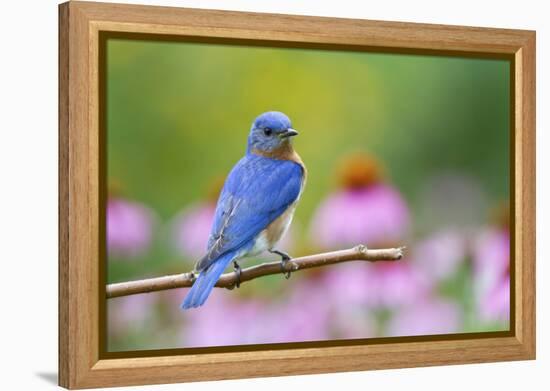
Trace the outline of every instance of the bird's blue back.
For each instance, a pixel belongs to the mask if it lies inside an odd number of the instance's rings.
[[[279,160],[248,153],[234,166],[228,177],[219,198],[216,210],[215,217],[208,244],[208,253],[197,265],[197,271],[205,269],[214,261],[225,253],[232,251],[246,251],[248,246],[252,246],[256,237],[272,222],[286,210],[291,204],[297,200],[301,190],[303,178],[303,168],[295,162],[288,160]]]

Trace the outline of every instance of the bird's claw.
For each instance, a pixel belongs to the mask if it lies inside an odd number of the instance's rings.
[[[283,258],[281,261],[281,271],[286,279],[288,280],[291,276],[291,271],[287,271],[286,268],[287,265],[290,260],[290,258],[286,257],[288,258]]]
[[[291,271],[286,271],[286,267],[291,258],[288,254],[282,251],[276,250],[270,250],[271,253],[277,254],[281,256],[281,261],[280,268],[281,266],[281,271],[287,280],[289,279],[291,275]]]
[[[234,270],[236,274],[236,278],[235,287],[238,288],[240,287],[242,270],[240,266],[237,261],[235,261],[233,262],[234,266]]]

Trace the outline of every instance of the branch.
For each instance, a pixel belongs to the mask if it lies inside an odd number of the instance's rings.
[[[325,266],[333,264],[351,261],[368,261],[372,262],[383,261],[396,261],[402,258],[405,247],[382,249],[368,249],[363,245],[359,245],[354,248],[294,258],[287,262],[284,272],[294,272],[300,270]],[[186,273],[126,282],[116,283],[107,285],[106,292],[107,298],[112,298],[138,294],[192,286],[196,278],[194,273]],[[240,281],[242,283],[264,276],[273,275],[282,273],[281,262],[276,261],[261,264],[244,269],[242,269]],[[221,276],[215,286],[222,288],[233,289],[237,281],[237,276],[235,272],[229,272]]]

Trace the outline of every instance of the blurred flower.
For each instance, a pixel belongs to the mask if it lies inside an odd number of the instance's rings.
[[[174,245],[177,251],[183,256],[190,259],[197,259],[205,255],[207,244],[215,214],[216,206],[219,195],[224,185],[225,177],[221,176],[216,176],[209,181],[203,200],[187,206],[176,216],[172,225],[173,239]]]
[[[510,278],[504,278],[499,281],[481,300],[479,304],[479,309],[483,320],[489,320],[502,322],[506,323],[509,322],[510,308]]]
[[[206,252],[208,239],[210,233],[215,211],[215,204],[208,202],[201,202],[188,207],[176,217],[173,228],[174,242],[176,248],[182,256],[192,259],[197,259],[203,256]]]
[[[327,300],[326,293],[321,286],[311,281],[303,280],[298,284],[294,284],[290,297],[284,299],[280,302],[269,308],[263,319],[264,325],[266,329],[268,341],[279,342],[295,342],[324,340],[329,338],[329,323],[331,319],[329,311],[329,300]]]
[[[107,203],[107,246],[109,254],[119,257],[135,257],[140,255],[147,251],[152,241],[154,216],[153,211],[143,204],[116,197],[118,198],[110,198]]]
[[[331,332],[334,338],[339,339],[358,339],[371,338],[376,336],[376,323],[369,311],[361,307],[348,305],[346,306],[337,306],[333,307],[330,316],[330,322]]]
[[[422,335],[445,334],[457,332],[459,329],[461,321],[461,317],[459,309],[454,303],[445,300],[432,298],[428,300],[418,302],[403,308],[392,318],[387,329],[386,336],[405,336]]]
[[[432,286],[406,259],[398,262],[382,262],[371,264],[367,264],[359,262],[350,263],[334,266],[323,275],[323,283],[328,295],[341,306],[357,306],[370,309],[375,308],[396,309],[410,304],[430,294]]]
[[[131,330],[141,329],[143,328],[153,312],[153,308],[156,302],[152,294],[145,293],[109,299],[107,302],[108,308],[108,313],[107,318],[109,334],[114,336],[118,335],[125,337],[129,334]]]
[[[410,216],[407,204],[397,190],[391,186],[381,182],[380,170],[373,159],[361,154],[357,154],[345,159],[340,168],[340,181],[344,188],[329,196],[321,203],[314,215],[311,226],[310,236],[313,243],[322,248],[337,248],[363,243],[372,246],[398,242],[404,238],[408,232]]]
[[[325,287],[326,292],[326,296],[338,306],[363,306],[367,301],[371,292],[368,285],[370,277],[368,265],[360,262],[348,262],[341,264],[332,266],[325,271],[322,275],[322,280],[321,284]]]
[[[380,262],[368,266],[370,271],[368,275],[367,288],[368,293],[367,302],[370,306],[377,307],[398,309],[396,308],[410,305],[421,298],[429,295],[432,289],[431,282],[426,280],[410,263],[406,258],[396,262]]]
[[[360,243],[366,243],[370,245],[396,242],[405,236],[409,220],[408,212],[399,194],[389,186],[380,184],[369,188],[337,192],[324,200],[315,214],[312,225],[312,239],[318,246],[332,248],[354,245]]]
[[[508,230],[500,228],[485,228],[478,236],[474,244],[474,286],[479,314],[484,321],[495,321],[508,322],[510,313],[510,276],[509,272],[510,252],[510,239]]]
[[[417,242],[412,250],[412,261],[417,269],[427,278],[438,281],[452,276],[456,271],[461,262],[465,260],[467,256],[467,245],[465,237],[457,231],[452,229],[446,229],[436,232],[426,239]]]
[[[326,300],[319,289],[310,284],[298,284],[287,299],[281,302],[271,303],[256,299],[236,299],[223,291],[214,291],[209,299],[208,304],[196,310],[185,312],[185,327],[181,334],[181,342],[185,347],[194,346],[214,346],[267,343],[277,343],[307,341],[327,339],[329,335],[329,314]]]
[[[265,310],[265,303],[258,300],[236,300],[227,293],[220,290],[214,290],[208,300],[208,304],[192,311],[182,311],[185,321],[185,326],[182,331],[180,341],[184,347],[217,346],[262,343],[270,341],[265,336],[263,329],[267,325],[261,320]]]
[[[355,154],[344,159],[338,169],[339,181],[342,188],[326,198],[316,211],[311,226],[311,239],[319,248],[340,248],[364,243],[371,247],[402,243],[408,233],[410,222],[410,213],[406,202],[397,189],[382,181],[381,169],[374,159],[362,154]],[[431,285],[406,259],[399,262],[383,262],[367,264],[363,262],[348,263],[331,267],[322,274],[322,282],[328,299],[332,304],[334,333],[349,338],[366,338],[375,334],[375,323],[371,316],[373,309],[387,309],[394,311],[411,304],[431,293]]]

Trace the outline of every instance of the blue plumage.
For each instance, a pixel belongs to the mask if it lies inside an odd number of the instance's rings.
[[[181,306],[182,308],[186,309],[196,307],[203,305],[214,286],[226,267],[230,264],[234,257],[234,252],[230,252],[225,254],[221,257],[207,269],[200,273],[191,289],[186,296]]]
[[[251,240],[287,209],[297,198],[300,192],[302,177],[302,168],[297,164],[290,161],[283,161],[249,154],[241,159],[231,172],[226,181],[217,205],[213,227],[208,245],[209,249],[207,256],[200,261],[198,265],[200,269],[205,268],[215,259],[227,251],[251,244]]]
[[[289,119],[283,113],[269,112],[258,117],[253,124],[249,135],[246,155],[234,166],[226,180],[218,201],[206,255],[196,265],[199,276],[183,302],[182,308],[198,307],[204,303],[222,273],[231,262],[247,256],[254,255],[266,250],[272,250],[276,243],[284,233],[290,223],[296,202],[300,196],[305,180],[305,168],[291,146],[290,138],[298,133],[291,128]]]

